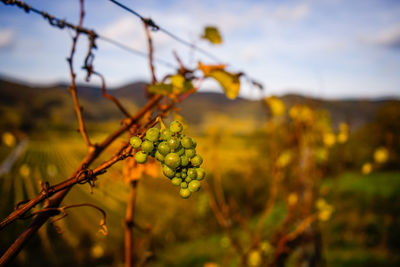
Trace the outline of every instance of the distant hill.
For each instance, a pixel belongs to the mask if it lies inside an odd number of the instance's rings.
[[[32,121],[36,123],[30,127],[43,126],[49,121],[57,125],[62,124],[64,125],[75,121],[75,115],[72,106],[72,101],[66,84],[60,84],[46,87],[27,85],[19,82],[0,79],[0,115],[3,121],[0,126],[4,126],[4,122],[9,120],[13,112],[22,116],[22,125]],[[179,105],[186,120],[192,124],[200,124],[206,115],[213,114],[222,114],[233,119],[250,119],[261,122],[265,120],[265,112],[260,101],[249,100],[241,98],[230,100],[220,93],[206,92],[208,93],[198,93],[189,97]],[[360,99],[344,100],[325,100],[290,94],[280,97],[288,107],[298,103],[304,103],[316,108],[328,110],[331,114],[332,120],[335,124],[341,121],[348,121],[353,127],[357,127],[372,119],[379,108],[390,101],[400,101],[396,100],[364,100]],[[100,88],[88,86],[79,85],[79,94],[82,104],[85,108],[84,115],[88,121],[105,121],[113,119],[121,119],[122,115],[110,101],[102,97]],[[147,101],[143,89],[145,82],[137,82],[107,91],[112,95],[116,96],[134,112]]]

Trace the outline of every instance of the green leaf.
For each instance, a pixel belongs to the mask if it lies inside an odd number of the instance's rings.
[[[230,99],[235,99],[237,96],[239,92],[240,86],[240,78],[239,80],[240,75],[238,74],[230,73],[224,70],[212,70],[205,76],[214,78],[222,87],[224,89],[226,96]]]
[[[201,36],[202,38],[207,40],[213,44],[221,44],[222,42],[222,38],[219,31],[216,27],[212,26],[208,26],[206,27],[205,27],[203,35]]]
[[[170,94],[172,91],[173,87],[171,84],[161,83],[155,83],[157,84],[153,84],[148,87],[148,91],[151,93],[157,94],[164,95]]]

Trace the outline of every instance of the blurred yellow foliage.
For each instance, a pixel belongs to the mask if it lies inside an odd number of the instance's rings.
[[[103,256],[104,254],[104,248],[99,244],[95,244],[97,245],[94,245],[91,249],[90,253],[93,258],[99,258]]]
[[[204,267],[219,267],[220,265],[216,263],[212,262],[208,262],[204,264]]]
[[[297,105],[292,106],[289,111],[289,114],[290,118],[296,121],[305,123],[309,123],[313,121],[314,120],[314,116],[313,111],[309,107],[305,105],[301,105],[297,104]]]
[[[2,140],[5,145],[11,147],[15,146],[16,142],[16,138],[15,137],[11,132],[4,132],[2,136]]]
[[[137,164],[134,158],[127,158],[124,165],[123,170],[123,176],[126,182],[131,182],[131,181],[140,179],[143,175],[147,175],[153,177],[158,177],[159,175],[159,168],[157,164],[153,158],[149,158],[149,160],[144,164]]]
[[[343,132],[340,132],[337,137],[337,139],[338,143],[343,144],[347,142],[348,138],[348,134]]]
[[[314,151],[315,159],[316,157],[317,162],[325,162],[328,158],[328,150],[324,147],[317,147]]]
[[[30,175],[31,171],[30,167],[26,164],[25,164],[21,165],[21,166],[19,170],[19,172],[22,176],[27,177]]]
[[[223,238],[222,236],[220,243],[222,248],[229,248],[231,244],[231,241],[229,237],[225,236]]]
[[[251,250],[248,256],[247,262],[248,266],[252,267],[256,267],[261,265],[262,261],[261,255],[260,251],[256,250]]]
[[[263,241],[260,245],[260,248],[262,252],[266,254],[270,253],[273,249],[272,245],[267,241]]]
[[[349,131],[349,127],[347,123],[341,122],[339,125],[339,129],[340,133],[348,133]]]
[[[289,164],[292,158],[290,150],[286,150],[281,153],[278,158],[276,164],[278,167],[283,168]]]
[[[291,207],[292,206],[296,204],[297,204],[298,200],[298,195],[295,193],[291,193],[292,194],[289,194],[288,199],[288,203]]]
[[[380,147],[376,149],[374,153],[374,159],[376,163],[384,163],[388,160],[389,156],[389,154],[388,150],[384,147]]]
[[[284,114],[286,109],[285,105],[284,105],[283,101],[278,98],[274,96],[270,96],[270,97],[264,99],[265,102],[269,107],[273,116],[280,116]]]
[[[365,162],[362,166],[361,170],[362,174],[367,175],[372,172],[372,164],[368,162],[366,164]]]
[[[49,176],[54,177],[57,173],[58,172],[57,168],[54,164],[50,164],[48,165],[47,166],[47,173]]]
[[[319,198],[316,202],[316,206],[318,210],[318,219],[321,221],[325,221],[329,220],[334,210],[333,206],[327,203],[324,198]]]
[[[335,144],[336,140],[336,135],[331,132],[327,133],[326,132],[323,136],[323,142],[327,147],[331,147]]]

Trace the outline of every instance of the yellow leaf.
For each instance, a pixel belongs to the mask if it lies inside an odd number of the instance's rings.
[[[226,96],[230,99],[235,99],[239,93],[240,85],[239,75],[229,73],[223,70],[215,70],[210,72],[207,76],[213,78],[221,85],[225,92]]]
[[[240,79],[241,73],[232,73],[225,71],[225,65],[203,65],[200,61],[198,64],[198,68],[203,72],[205,77],[209,77],[213,78],[220,84],[224,91],[226,95],[229,99],[235,99],[239,93],[240,85]]]
[[[208,26],[206,27],[205,27],[203,35],[201,36],[202,38],[207,40],[213,44],[221,44],[222,42],[222,38],[219,31],[216,27],[212,26]]]
[[[205,65],[200,62],[198,62],[198,69],[201,70],[204,74],[206,77],[211,71],[218,70],[224,70],[226,66],[225,64],[211,65]]]
[[[173,92],[179,94],[184,93],[188,91],[193,88],[193,85],[191,81],[185,79],[182,75],[178,74],[177,74],[170,77],[170,81],[173,88],[172,89]]]
[[[286,108],[282,100],[274,96],[270,96],[270,97],[264,99],[265,102],[269,107],[273,116],[280,116],[284,114]]]

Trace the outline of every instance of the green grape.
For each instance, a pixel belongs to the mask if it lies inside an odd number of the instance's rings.
[[[186,178],[187,176],[187,174],[183,172],[182,171],[181,176],[182,178]]]
[[[198,168],[196,169],[197,173],[197,180],[199,180],[199,181],[204,179],[205,175],[206,174],[204,169],[202,168]]]
[[[154,147],[154,146],[153,142],[147,140],[143,142],[141,146],[142,150],[145,152],[149,153],[153,151]]]
[[[160,138],[161,139],[166,141],[169,140],[172,136],[172,134],[170,130],[168,129],[163,129],[162,131],[161,129]]]
[[[191,140],[192,138],[193,148],[196,148],[197,147],[197,143],[192,137]]]
[[[176,151],[175,153],[176,153],[180,156],[184,155],[185,151],[186,150],[182,147],[180,147],[179,150]]]
[[[192,168],[188,169],[187,173],[188,177],[193,178],[191,179],[196,179],[197,177],[197,172],[195,168]]]
[[[174,169],[181,165],[179,164],[181,163],[179,155],[178,155],[175,153],[170,153],[165,156],[164,161],[166,165]]]
[[[186,149],[185,151],[185,155],[189,158],[191,159],[192,158],[196,155],[196,150],[194,149]]]
[[[154,155],[157,160],[161,162],[164,162],[164,157],[158,150],[154,153],[156,154]]]
[[[189,185],[185,182],[183,182],[180,184],[181,188],[187,188],[188,186]]]
[[[176,172],[175,176],[179,178],[181,178],[181,172]]]
[[[185,182],[190,183],[192,180],[192,178],[188,177],[186,179],[185,177]]]
[[[170,125],[170,131],[174,133],[178,133],[182,131],[183,129],[183,128],[182,124],[178,121],[173,121]]]
[[[179,148],[180,144],[180,142],[177,138],[173,137],[172,137],[167,141],[170,148],[175,150],[175,149]]]
[[[180,191],[180,196],[185,199],[189,198],[191,195],[191,191],[189,189],[185,188],[181,188]]]
[[[172,181],[172,184],[176,186],[180,186],[182,182],[182,179],[177,177],[173,177],[175,178],[172,178],[171,183]]]
[[[181,172],[182,170],[182,173],[187,173],[188,169],[186,168],[182,168]]]
[[[181,144],[184,148],[189,149],[194,147],[192,140],[192,138],[186,136],[182,138],[181,143]]]
[[[201,156],[197,154],[198,155],[195,155],[192,159],[191,157],[191,162],[193,166],[198,167],[202,164],[203,160]]]
[[[136,149],[140,147],[142,143],[142,142],[141,138],[137,137],[138,136],[133,136],[132,138],[131,136],[130,142],[131,146]]]
[[[163,174],[169,178],[173,178],[175,175],[175,171],[168,166],[167,165],[163,165],[162,170],[163,170]]]
[[[170,153],[171,150],[167,142],[164,141],[160,143],[157,148],[160,153],[165,156],[166,155],[169,153]]]
[[[201,186],[200,182],[196,180],[194,180],[190,182],[188,186],[188,188],[191,192],[195,192],[199,191],[199,190]]]
[[[142,151],[138,151],[135,155],[134,158],[138,164],[139,163],[142,164],[146,162],[148,158],[148,155]]]
[[[153,142],[157,141],[159,137],[159,129],[154,127],[152,128],[151,128],[146,132],[145,139]]]
[[[183,155],[181,157],[180,155],[181,165],[182,166],[187,166],[189,163],[189,158],[187,156]]]

